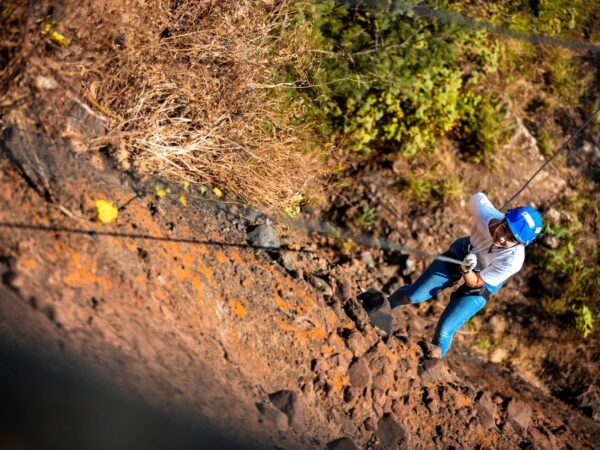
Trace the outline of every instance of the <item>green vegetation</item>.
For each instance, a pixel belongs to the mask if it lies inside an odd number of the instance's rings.
[[[494,343],[489,337],[485,337],[481,339],[477,342],[477,344],[478,348],[482,350],[494,350],[496,347],[496,343]]]
[[[426,173],[409,174],[406,179],[406,184],[402,189],[419,204],[426,205],[436,201],[447,201],[453,198],[459,197],[463,192],[463,186],[459,175],[448,175],[443,173],[449,169],[444,168],[439,164],[434,164],[432,168]]]
[[[290,217],[293,218],[300,214],[301,210],[301,202],[305,199],[301,194],[297,194],[292,197],[288,203],[284,208],[284,212]]]
[[[368,205],[369,204],[364,204],[361,210],[357,211],[355,218],[355,222],[358,227],[364,229],[370,229],[375,223],[377,214],[375,208]]]
[[[537,139],[542,152],[548,156],[579,121],[576,105],[586,108],[595,100],[589,89],[597,82],[597,71],[581,52],[511,39],[496,40],[484,31],[461,28],[435,20],[416,17],[409,6],[401,10],[353,10],[334,0],[325,0],[303,5],[295,18],[296,25],[307,29],[305,58],[302,64],[287,67],[279,82],[293,84],[286,93],[304,104],[302,120],[310,119],[323,137],[345,153],[358,156],[370,153],[386,153],[390,160],[401,155],[419,163],[422,169],[404,173],[402,188],[412,200],[421,205],[444,202],[463,193],[462,181],[452,164],[439,164],[439,153],[433,158],[442,137],[453,140],[464,157],[475,163],[488,163],[511,131],[503,121],[508,108],[522,118]],[[590,232],[598,229],[596,207],[589,201],[586,187],[575,186],[572,194],[562,200],[561,210],[569,211],[571,219],[546,227],[542,240],[556,240],[555,248],[536,246],[533,260],[543,284],[562,286],[540,302],[548,316],[568,319],[583,336],[591,334],[599,309],[600,276],[597,243],[589,238]],[[600,33],[595,13],[600,2],[580,0],[490,2],[433,0],[425,3],[435,9],[453,11],[515,31],[579,41],[599,42]],[[372,205],[363,205],[351,219],[356,227],[371,229],[377,219]]]
[[[402,11],[377,10],[359,11],[336,5],[334,0],[305,5],[299,20],[311,24],[310,48],[314,61],[303,75],[292,69],[289,74],[292,79],[304,78],[308,86],[296,92],[304,96],[312,107],[306,110],[308,116],[319,124],[322,135],[333,136],[347,150],[365,153],[375,150],[413,155],[434,152],[436,140],[450,133],[458,134],[467,151],[476,156],[496,146],[499,135],[498,121],[490,120],[499,104],[498,98],[477,89],[479,81],[497,69],[499,47],[485,32],[468,30],[416,17],[410,9]],[[436,1],[436,6],[446,8],[448,1]]]
[[[596,238],[600,217],[598,203],[575,193],[562,197],[559,208],[567,218],[559,224],[550,224],[546,226],[541,241],[549,243],[554,242],[554,245],[543,248],[538,247],[534,249],[535,256],[531,261],[539,265],[541,280],[545,286],[560,286],[558,291],[544,298],[542,304],[545,311],[552,316],[570,317],[577,330],[586,338],[593,329],[594,323],[600,309],[600,255]]]

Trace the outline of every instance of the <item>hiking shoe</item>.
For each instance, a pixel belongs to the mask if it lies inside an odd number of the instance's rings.
[[[387,298],[383,293],[375,290],[369,290],[359,295],[358,297],[367,313],[367,314],[372,325],[378,329],[385,335],[391,335],[393,331],[392,322],[392,312],[391,307]]]
[[[370,289],[358,295],[358,299],[361,303],[364,309],[368,312],[376,309],[381,307],[387,300],[385,295],[381,291]]]

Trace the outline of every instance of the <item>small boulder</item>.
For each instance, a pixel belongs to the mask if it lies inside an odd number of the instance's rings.
[[[73,130],[89,138],[94,138],[103,134],[104,134],[106,127],[106,119],[95,112],[83,101],[74,97],[70,104],[66,122],[68,130]]]
[[[292,252],[286,251],[282,251],[280,257],[279,261],[280,263],[286,270],[287,271],[294,276],[297,274],[297,270],[294,263],[294,255]]]
[[[408,276],[412,274],[415,270],[415,263],[413,259],[409,258],[405,261],[405,267],[402,271],[402,275],[404,276]]]
[[[497,364],[502,362],[508,357],[508,353],[505,349],[501,348],[496,348],[492,353],[490,356],[490,362],[495,363]]]
[[[438,381],[443,379],[445,375],[443,364],[441,359],[430,358],[432,359],[425,359],[419,371],[419,375],[423,381]]]
[[[506,412],[507,420],[517,428],[524,432],[526,432],[531,420],[531,416],[532,412],[530,407],[526,403],[514,398],[509,401]]]
[[[364,265],[369,269],[374,269],[375,267],[375,263],[374,259],[372,255],[369,251],[364,251],[362,252],[361,253],[361,260]]]
[[[356,331],[352,331],[346,339],[346,344],[352,352],[355,357],[359,357],[363,356],[368,349],[368,345],[365,339],[362,334]]]
[[[305,422],[305,413],[304,406],[299,397],[294,391],[282,390],[268,395],[269,399],[273,405],[287,416],[289,426],[297,430],[303,430]]]
[[[372,394],[372,398],[375,404],[377,404],[382,407],[385,405],[386,397],[386,395],[384,391],[380,389],[376,388],[375,387]]]
[[[12,270],[9,270],[2,275],[2,279],[4,283],[13,289],[17,291],[21,289],[27,285],[27,281],[23,273]]]
[[[492,400],[495,404],[499,405],[503,404],[505,400],[504,399],[500,394],[496,393],[492,398]]]
[[[323,293],[324,296],[329,296],[330,298],[333,294],[333,291],[330,285],[323,279],[319,277],[315,276],[310,276],[309,280],[312,285],[318,290]]]
[[[370,371],[368,363],[365,358],[360,358],[352,363],[350,367],[348,372],[350,385],[354,388],[361,389],[370,387],[372,380],[371,371]]]
[[[477,402],[477,415],[482,426],[485,430],[489,430],[495,427],[495,418],[497,407],[491,397],[487,393],[483,393]]]
[[[53,90],[57,88],[58,84],[54,78],[51,77],[41,76],[42,75],[35,77],[34,82],[35,87],[38,91]]]
[[[375,417],[371,416],[372,417],[369,417],[363,422],[366,430],[370,431],[374,431],[377,427],[377,420]]]
[[[396,421],[391,414],[388,413],[383,416],[378,423],[377,429],[375,433],[377,440],[375,448],[388,449],[408,448],[409,435],[405,428]]]
[[[553,208],[549,208],[544,214],[544,219],[545,219],[550,223],[555,225],[559,225],[561,221],[561,214],[557,209]]]
[[[270,249],[276,249],[280,247],[280,241],[277,235],[276,231],[269,221],[252,229],[248,234],[248,239],[251,244],[258,247]]]
[[[256,405],[260,413],[269,421],[275,424],[277,428],[280,432],[285,432],[289,429],[288,418],[285,414],[272,406],[264,403],[260,403]]]
[[[499,314],[495,314],[490,318],[489,322],[489,326],[492,330],[495,336],[501,336],[506,330],[508,325],[506,320],[503,316]]]
[[[352,298],[343,305],[347,314],[356,324],[359,329],[364,330],[367,326],[369,322],[369,318],[366,312],[358,300]]]
[[[543,238],[543,243],[547,246],[552,249],[555,249],[559,247],[560,243],[559,239],[556,236],[548,235]]]

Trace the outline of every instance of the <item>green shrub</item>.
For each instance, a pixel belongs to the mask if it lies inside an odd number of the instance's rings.
[[[305,6],[303,18],[313,25],[310,46],[315,60],[307,74],[308,86],[302,92],[313,106],[307,112],[325,125],[321,128],[323,132],[343,140],[345,147],[360,152],[368,152],[372,150],[399,151],[406,155],[414,155],[420,152],[433,152],[438,138],[452,131],[459,131],[460,135],[488,148],[495,144],[495,133],[492,100],[487,94],[478,94],[471,88],[489,73],[496,70],[498,62],[498,48],[484,32],[461,29],[435,21],[415,17],[410,10],[392,12],[387,10],[357,11],[328,0]],[[436,6],[447,7],[447,1],[437,1]]]
[[[575,328],[586,337],[593,330],[594,320],[600,307],[600,254],[593,232],[598,229],[599,209],[592,199],[588,200],[580,195],[574,194],[563,197],[560,202],[560,209],[571,218],[565,224],[545,226],[541,240],[547,242],[550,237],[556,240],[558,245],[554,248],[538,246],[534,247],[532,262],[538,266],[542,283],[547,286],[554,283],[560,286],[560,290],[553,295],[547,294],[542,300],[543,309],[552,316],[572,317]]]

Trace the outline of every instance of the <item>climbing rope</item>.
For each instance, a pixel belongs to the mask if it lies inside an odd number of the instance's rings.
[[[253,245],[245,243],[233,243],[210,241],[204,241],[193,238],[181,238],[127,233],[111,232],[89,229],[78,229],[63,227],[51,227],[19,223],[0,222],[0,227],[26,229],[43,232],[82,234],[93,236],[106,236],[159,241],[170,241],[182,243],[238,247],[245,247],[257,249],[272,250],[281,249],[291,251],[310,252],[310,250],[298,250],[286,245],[274,247]],[[326,221],[319,221],[317,227],[305,227],[302,231],[314,232],[323,236],[335,237],[352,241],[363,246],[414,255],[423,258],[432,259],[454,264],[463,264],[460,260],[443,255],[432,254],[419,249],[408,247],[385,239],[363,234],[357,234]],[[576,132],[558,148],[548,160],[544,162],[513,196],[504,204],[500,211],[504,211],[511,202],[522,193],[536,176],[562,151],[579,135],[600,111],[600,105]],[[132,200],[147,195],[153,195],[151,190],[142,189]]]
[[[162,241],[170,241],[182,243],[237,247],[244,247],[257,249],[272,250],[282,249],[287,251],[310,252],[310,250],[296,249],[291,246],[284,245],[276,247],[252,245],[245,243],[232,243],[200,240],[193,238],[181,238],[162,236],[154,236],[141,234],[123,233],[89,229],[78,229],[63,227],[51,227],[19,223],[0,222],[0,227],[27,229],[34,231],[44,232],[82,234],[93,236],[106,236],[136,239]],[[363,246],[414,255],[423,258],[431,259],[460,265],[463,261],[443,255],[432,254],[419,249],[408,247],[385,239],[363,234],[357,234],[326,221],[319,221],[317,227],[305,227],[302,231],[314,232],[323,236],[335,237],[352,241]],[[579,135],[600,111],[599,106],[577,131],[554,152],[552,156],[539,167],[536,171],[523,185],[504,205],[500,211],[504,211],[511,202],[522,193],[536,176],[562,151]],[[151,190],[142,189],[134,199],[146,195],[153,195]]]
[[[504,211],[511,202],[524,191],[534,178],[556,157],[560,152],[566,148],[574,138],[578,136],[583,129],[587,126],[600,111],[600,105],[588,118],[580,128],[573,134],[556,150],[552,156],[539,167],[536,171],[524,184],[504,205],[499,211]]]
[[[399,252],[403,254],[412,254],[423,258],[427,258],[455,264],[463,264],[460,260],[443,255],[439,255],[433,254],[417,249],[398,244],[382,238],[377,238],[371,235],[361,234],[357,234],[326,221],[320,221],[317,227],[305,227],[306,230],[315,232],[321,235],[331,235],[348,240],[367,247]]]

